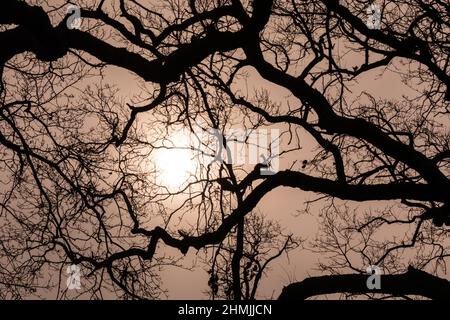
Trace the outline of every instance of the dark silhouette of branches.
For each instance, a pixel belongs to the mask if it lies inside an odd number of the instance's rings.
[[[57,298],[73,298],[64,285],[65,269],[73,263],[82,267],[84,285],[75,296],[95,298],[113,297],[156,299],[167,295],[160,275],[161,269],[186,268],[182,257],[195,248],[210,274],[209,288],[211,298],[254,299],[272,261],[300,247],[300,236],[288,231],[260,207],[265,196],[286,186],[319,196],[306,207],[319,220],[320,232],[308,248],[321,255],[319,270],[326,274],[287,286],[280,298],[301,298],[336,293],[426,297],[434,299],[449,298],[447,281],[439,276],[446,273],[450,219],[450,136],[449,132],[450,98],[450,6],[444,1],[380,1],[381,23],[375,29],[366,22],[372,1],[291,0],[81,1],[75,3],[80,10],[81,28],[70,27],[69,2],[3,0],[0,15],[0,290],[2,298],[18,298],[53,289]],[[194,165],[176,188],[160,178],[163,170],[153,164],[160,151],[187,151]],[[232,152],[234,144],[249,148],[262,143],[251,140],[252,132],[279,131],[279,151],[272,139],[253,163],[237,163]],[[377,265],[385,271],[383,288],[378,293],[365,287],[365,269],[369,265]],[[397,95],[374,88],[367,81],[379,77],[402,87]],[[279,169],[268,174],[275,159],[281,159]],[[175,137],[178,132],[189,138],[187,144]],[[181,256],[168,255],[168,248],[175,249]],[[119,88],[125,85],[132,87],[127,93]]]
[[[381,276],[383,285],[383,289],[369,289],[365,284],[367,279],[366,275],[351,274],[347,275],[333,275],[308,278],[301,282],[291,284],[284,288],[279,298],[280,300],[291,299],[305,299],[313,296],[331,293],[337,293],[339,292],[357,294],[368,293],[379,293],[400,296],[415,295],[437,300],[447,300],[450,293],[450,283],[446,280],[429,274],[411,267],[406,273],[395,275],[387,275]]]

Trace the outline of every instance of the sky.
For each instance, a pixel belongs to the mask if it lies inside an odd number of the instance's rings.
[[[267,194],[258,205],[255,210],[280,223],[286,233],[292,233],[306,240],[304,245],[282,256],[271,264],[269,270],[262,281],[258,294],[258,298],[276,298],[280,293],[283,287],[294,281],[301,281],[307,277],[322,274],[318,267],[318,262],[324,262],[325,257],[320,254],[312,252],[311,243],[319,234],[321,221],[320,210],[324,203],[322,200],[308,205],[308,201],[316,200],[319,195],[291,188],[280,187]],[[161,272],[163,286],[168,290],[168,299],[207,299],[208,281],[208,274],[199,260],[194,249],[190,249],[188,253],[183,260],[183,266],[192,270],[170,267]],[[405,96],[412,97],[418,93],[404,84],[398,72],[391,65],[387,68],[381,68],[363,74],[351,86],[347,98],[349,102],[359,98],[363,92],[367,92],[380,99],[393,100],[400,100]],[[122,98],[123,106],[132,101],[132,97],[142,93],[141,83],[137,80],[136,75],[117,67],[107,67],[104,71],[104,82],[114,84],[118,89],[117,95]],[[285,89],[267,82],[260,77],[253,69],[247,69],[249,76],[246,82],[236,84],[244,92],[252,92],[267,89],[273,102],[278,102],[285,110],[289,104],[295,104],[295,100]],[[282,169],[288,168],[295,161],[311,160],[316,143],[303,131],[300,136],[300,142],[302,149],[283,157],[279,162]],[[187,163],[186,157],[180,153],[170,155],[158,154],[153,158],[149,158],[149,162],[163,172],[170,166],[178,166],[181,171],[192,170],[192,164]],[[348,202],[349,207],[362,211],[375,210],[382,208],[388,204],[381,202],[356,203]],[[175,181],[182,173],[178,172],[165,172],[162,178],[163,182]],[[392,237],[398,230],[391,230],[379,235],[380,239]],[[169,255],[181,255],[178,251],[165,247],[164,252]],[[358,61],[358,56],[351,55],[344,58],[350,63]],[[142,115],[141,121],[151,120],[151,116]],[[394,61],[394,65],[402,69],[400,61]],[[48,298],[54,297],[54,293],[49,293]],[[420,91],[420,86],[414,88]],[[309,213],[304,213],[307,207]],[[365,266],[359,266],[363,270]]]

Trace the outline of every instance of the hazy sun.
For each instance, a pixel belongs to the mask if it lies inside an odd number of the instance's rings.
[[[174,143],[170,147],[158,149],[155,154],[155,164],[157,183],[172,190],[181,188],[181,187],[185,186],[195,172],[196,166],[195,160],[192,152],[186,144],[182,136],[174,136],[169,139]]]

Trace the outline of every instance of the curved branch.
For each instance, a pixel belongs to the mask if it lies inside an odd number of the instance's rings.
[[[381,289],[375,289],[371,290],[365,285],[369,275],[359,274],[331,275],[308,278],[300,282],[290,284],[283,289],[279,299],[282,300],[302,300],[319,295],[341,293],[364,294],[372,293],[387,294],[398,296],[411,295],[417,295],[436,300],[450,300],[450,281],[448,281],[412,267],[409,267],[406,273],[394,275],[381,275]]]

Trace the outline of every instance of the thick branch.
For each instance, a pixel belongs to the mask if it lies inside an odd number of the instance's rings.
[[[103,62],[125,68],[135,73],[147,81],[159,83],[167,83],[178,80],[183,72],[200,62],[208,56],[217,51],[228,51],[242,47],[244,43],[262,29],[270,16],[271,0],[260,1],[254,2],[254,13],[248,26],[236,32],[221,32],[213,30],[207,33],[205,37],[188,44],[180,44],[178,48],[167,56],[149,61],[138,54],[130,52],[124,48],[118,48],[84,31],[67,29],[65,19],[58,26],[53,27],[46,13],[42,8],[11,0],[6,0],[0,18],[0,23],[7,23],[20,25],[15,30],[14,38],[10,36],[10,30],[0,34],[0,38],[13,39],[9,46],[16,49],[0,48],[0,63],[3,63],[16,54],[27,51],[34,52],[41,61],[53,61],[67,54],[69,48],[85,51]],[[227,7],[227,11],[219,13],[224,14],[232,14],[232,7]],[[242,16],[242,12],[236,7],[236,16]],[[98,14],[100,19],[111,21],[103,15]],[[96,15],[90,14],[90,18]],[[131,37],[129,33],[125,32],[129,37]]]
[[[314,296],[339,293],[365,294],[372,293],[386,294],[398,296],[415,295],[437,300],[450,300],[450,282],[446,280],[416,269],[410,266],[408,270],[405,274],[389,275],[381,275],[381,282],[380,289],[369,289],[366,283],[369,276],[362,274],[330,275],[308,278],[300,282],[291,284],[285,287],[279,297],[280,300],[303,300]]]
[[[412,147],[401,142],[393,139],[387,135],[376,126],[362,118],[349,118],[341,116],[335,113],[332,107],[324,95],[314,88],[308,85],[303,79],[294,77],[279,70],[265,60],[257,42],[248,42],[244,48],[249,64],[253,65],[263,78],[288,89],[299,99],[306,102],[312,107],[319,117],[319,126],[331,134],[344,134],[367,141],[387,154],[398,160],[403,162],[421,174],[428,182],[446,190],[450,190],[450,181],[439,169],[435,164],[432,159],[428,159],[424,154],[416,150]]]

